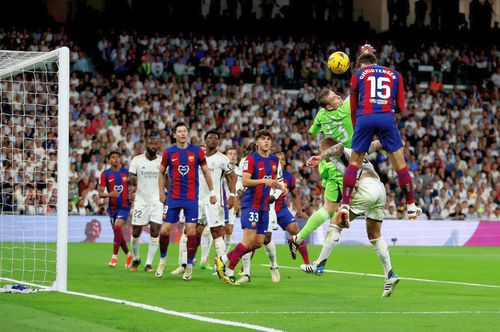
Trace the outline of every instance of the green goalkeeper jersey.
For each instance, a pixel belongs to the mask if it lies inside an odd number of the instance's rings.
[[[312,126],[310,127],[309,132],[312,136],[322,132],[325,136],[329,136],[334,138],[346,147],[351,148],[352,142],[353,130],[351,117],[350,102],[349,98],[346,98],[341,106],[334,111],[330,111],[322,107],[315,118]],[[321,161],[318,167],[319,172],[322,178],[322,185],[325,189],[329,181],[334,182],[342,187],[343,174],[338,170],[332,162]]]
[[[309,132],[312,136],[322,132],[325,136],[329,136],[334,138],[346,147],[351,148],[352,142],[353,131],[349,98],[346,98],[341,106],[334,111],[329,111],[322,107],[315,118],[312,126],[310,127]]]
[[[325,189],[327,187],[327,183],[332,181],[341,186],[342,186],[343,180],[343,174],[338,170],[333,162],[328,162],[325,160],[321,160],[319,164],[318,165],[318,170],[320,175],[322,179],[322,185]]]

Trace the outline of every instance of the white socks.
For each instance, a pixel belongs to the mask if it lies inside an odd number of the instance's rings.
[[[335,224],[330,224],[329,229],[325,237],[325,238],[321,253],[315,263],[318,264],[327,259],[331,253],[333,249],[338,243],[341,232],[342,229],[337,225]]]
[[[275,243],[271,240],[265,247],[268,258],[269,256],[270,266],[273,268],[277,268],[278,266],[276,256],[276,247]]]
[[[379,237],[381,238],[370,240],[372,244],[378,257],[382,264],[386,278],[388,277],[388,273],[391,271],[392,267],[388,248],[387,244],[383,238],[384,237]]]
[[[146,265],[152,265],[152,263],[156,254],[159,244],[159,236],[157,237],[150,237],[150,241],[148,251],[146,263]]]
[[[179,244],[179,266],[186,264],[187,264],[187,237],[185,233],[183,232],[180,239]]]
[[[217,256],[221,257],[226,254],[226,247],[224,239],[222,237],[218,237],[218,238],[213,240],[214,245],[216,254]]]
[[[225,243],[226,253],[228,253],[230,251],[231,247],[232,238],[232,234],[226,234],[225,237]]]
[[[201,263],[208,263],[208,257],[210,252],[210,248],[212,243],[212,237],[211,232],[209,227],[205,227],[201,237],[201,244],[200,242],[201,250]]]
[[[242,256],[242,258],[243,274],[246,275],[250,276],[251,261],[252,255],[252,251],[251,251]]]
[[[137,260],[140,259],[140,237],[136,238],[132,236],[131,240],[131,244],[132,250],[133,260]]]

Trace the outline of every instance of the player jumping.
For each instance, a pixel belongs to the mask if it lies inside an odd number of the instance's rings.
[[[386,278],[382,297],[387,297],[391,295],[399,281],[399,277],[392,269],[391,261],[387,244],[383,238],[381,232],[386,196],[385,188],[373,166],[368,160],[364,159],[362,166],[357,175],[359,179],[351,202],[350,211],[350,219],[352,220],[364,214],[366,218],[366,227],[368,238],[372,244],[378,257],[382,264]],[[352,153],[351,149],[345,147],[341,144],[336,142],[333,138],[327,137],[322,140],[320,146],[321,155],[312,157],[307,164],[312,167],[317,167],[320,160],[330,160],[335,163],[339,171],[344,172],[348,166],[348,161]],[[324,242],[322,250],[318,259],[312,265],[302,264],[301,269],[306,272],[321,275],[324,271],[327,259],[336,244],[338,243],[342,228],[340,226],[340,213],[331,221],[331,223]],[[379,141],[373,141],[368,152],[372,152],[382,147]]]
[[[343,177],[343,183],[342,206],[340,210],[342,225],[347,226],[349,222],[351,196],[356,185],[358,171],[362,166],[364,156],[369,148],[374,136],[377,135],[388,154],[389,160],[398,176],[398,183],[405,195],[407,206],[407,215],[408,219],[415,219],[423,211],[415,205],[412,180],[404,159],[404,150],[396,121],[395,112],[396,108],[403,112],[405,108],[405,100],[403,79],[400,73],[390,68],[377,65],[377,58],[373,53],[363,52],[358,58],[357,63],[360,68],[351,78],[351,92],[350,96],[351,110],[351,117],[354,128],[352,151],[348,166]]]
[[[353,129],[352,129],[350,105],[349,99],[343,101],[341,97],[332,91],[326,89],[321,91],[318,100],[321,107],[322,107],[316,116],[313,124],[309,130],[309,133],[314,136],[321,132],[328,137],[333,137],[345,146],[350,148],[351,144]],[[322,180],[322,185],[324,189],[324,203],[322,207],[310,216],[306,224],[297,235],[292,235],[288,240],[293,260],[295,259],[297,250],[305,238],[306,238],[315,230],[326,221],[334,217],[341,201],[342,175],[336,168],[334,164],[324,160],[320,162],[318,169]]]

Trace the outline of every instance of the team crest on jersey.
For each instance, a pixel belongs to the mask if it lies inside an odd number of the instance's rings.
[[[121,194],[122,193],[124,188],[123,189],[123,185],[115,185],[114,187],[114,191],[115,191]]]
[[[252,227],[256,227],[256,222],[252,222],[251,225],[252,223]]]
[[[188,155],[188,160],[189,162],[193,162],[195,159],[195,157],[190,155],[189,157]]]
[[[264,174],[263,179],[272,179],[272,176],[270,175],[265,175]],[[264,186],[267,187],[267,185]]]
[[[189,172],[189,168],[190,169],[188,165],[179,165],[178,168],[179,173],[183,176],[184,176]]]
[[[275,171],[276,171],[277,167],[274,163],[272,166],[272,170]]]

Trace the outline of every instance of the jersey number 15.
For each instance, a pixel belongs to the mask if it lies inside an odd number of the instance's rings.
[[[379,77],[371,76],[366,79],[370,82],[370,98],[374,98],[385,99],[389,98],[391,95],[391,86],[390,84],[391,80],[387,77]]]

